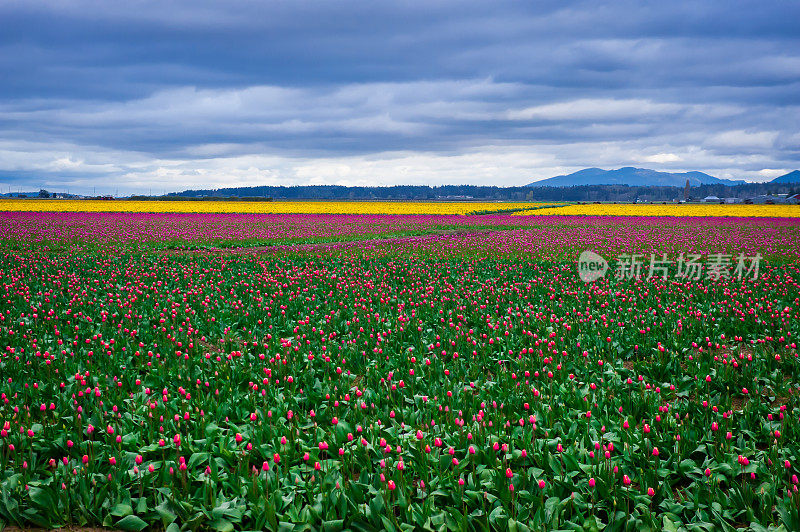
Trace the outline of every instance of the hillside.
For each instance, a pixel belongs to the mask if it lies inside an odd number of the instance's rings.
[[[557,176],[528,184],[529,187],[549,187],[595,185],[661,186],[683,187],[688,179],[691,186],[695,186],[711,184],[736,185],[746,183],[740,180],[736,181],[718,178],[698,171],[675,173],[663,172],[644,168],[624,167],[614,170],[604,170],[600,168],[588,168],[570,174]]]

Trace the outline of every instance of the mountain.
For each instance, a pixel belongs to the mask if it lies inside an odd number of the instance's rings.
[[[791,172],[773,179],[770,183],[800,183],[800,170],[795,170]]]
[[[598,168],[589,168],[566,175],[557,176],[528,184],[529,187],[539,187],[546,186],[555,187],[589,185],[617,185],[640,186],[667,186],[684,187],[687,179],[692,186],[711,184],[738,185],[746,182],[740,180],[736,181],[717,178],[699,171],[679,173],[662,172],[650,169],[630,167],[624,167],[614,170],[605,170]]]

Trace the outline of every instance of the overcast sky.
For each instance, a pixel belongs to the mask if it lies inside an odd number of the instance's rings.
[[[653,2],[482,2],[213,1],[69,1],[5,0],[0,3],[0,191],[39,189],[110,194],[251,185],[333,184],[356,185],[429,184],[519,185],[588,167],[640,166],[665,170],[703,170],[715,176],[765,181],[800,166],[800,2],[663,1]]]

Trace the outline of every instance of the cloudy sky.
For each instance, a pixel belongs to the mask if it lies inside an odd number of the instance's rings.
[[[702,170],[717,176],[764,181],[800,166],[800,3],[796,1],[744,2],[717,1],[599,2],[482,2],[269,1],[71,1],[3,0],[0,7],[0,192],[41,188],[109,194],[266,184],[477,184],[518,185],[591,166],[610,168],[633,165],[668,170]]]

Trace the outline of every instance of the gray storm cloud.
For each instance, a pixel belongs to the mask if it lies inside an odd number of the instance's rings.
[[[743,4],[732,10],[725,2],[644,4],[546,3],[450,3],[383,5],[365,2],[272,4],[191,2],[114,4],[103,2],[8,2],[0,6],[7,31],[0,33],[0,122],[0,187],[45,187],[78,191],[113,184],[121,192],[260,184],[431,184],[454,183],[518,185],[588,166],[646,165],[669,170],[702,170],[718,176],[762,180],[800,166],[800,33],[791,21],[800,18],[797,3]]]

